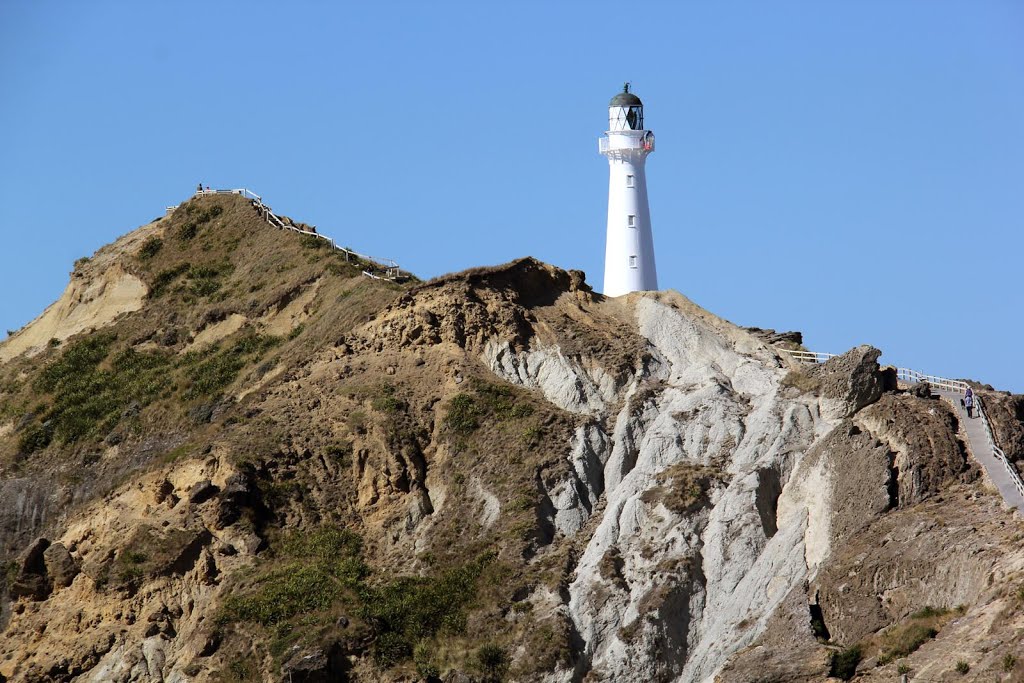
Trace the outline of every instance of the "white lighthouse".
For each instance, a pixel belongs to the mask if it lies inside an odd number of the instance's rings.
[[[611,99],[609,106],[609,128],[599,141],[599,152],[608,157],[610,167],[604,286],[604,295],[618,296],[634,291],[656,290],[658,286],[645,175],[645,159],[654,149],[654,133],[644,128],[642,101],[630,91],[628,82],[621,92]]]

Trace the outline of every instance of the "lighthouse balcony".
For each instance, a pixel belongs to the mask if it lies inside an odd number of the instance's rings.
[[[599,153],[603,154],[612,153],[619,151],[642,150],[648,152],[654,151],[654,137],[647,131],[636,131],[639,135],[622,134],[617,132],[610,135],[606,135],[599,138]]]

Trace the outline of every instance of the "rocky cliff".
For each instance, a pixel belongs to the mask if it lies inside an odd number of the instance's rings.
[[[905,671],[932,681],[965,675],[1016,681],[1024,621],[1024,526],[993,493],[964,445],[956,412],[924,392],[902,391],[866,345],[815,368],[793,365],[778,347],[799,344],[799,336],[739,328],[670,291],[607,299],[591,291],[582,275],[528,259],[404,285],[372,280],[320,243],[268,227],[241,197],[194,199],[79,264],[65,297],[0,347],[0,556],[7,570],[0,619],[0,681],[786,681],[860,677],[892,680]]]

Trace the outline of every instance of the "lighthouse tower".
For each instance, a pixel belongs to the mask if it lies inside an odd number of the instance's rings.
[[[618,296],[634,291],[657,290],[657,277],[645,175],[645,159],[654,149],[654,133],[644,128],[643,105],[640,99],[628,90],[630,84],[626,82],[622,92],[611,99],[609,106],[609,128],[599,140],[599,151],[608,158],[610,170],[604,284],[604,295]]]

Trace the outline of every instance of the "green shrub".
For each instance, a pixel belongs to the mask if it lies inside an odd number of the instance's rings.
[[[182,224],[178,229],[176,235],[180,241],[188,241],[194,238],[198,233],[200,227],[204,224],[219,216],[223,212],[223,208],[218,205],[212,206],[207,209],[200,211],[190,203],[186,207],[186,212],[191,219]]]
[[[139,254],[140,260],[147,261],[153,258],[162,249],[163,241],[160,237],[152,236],[145,241],[140,249]]]
[[[429,641],[438,633],[461,633],[465,628],[467,607],[475,597],[479,576],[495,557],[486,553],[475,561],[433,577],[402,577],[378,584],[369,583],[369,570],[362,558],[362,542],[356,534],[333,527],[322,527],[312,532],[288,534],[275,545],[275,561],[271,568],[255,574],[246,593],[229,596],[216,620],[222,624],[247,621],[274,628],[280,640],[301,623],[313,622],[339,602],[355,603],[351,611],[371,627],[375,636],[374,657],[381,666],[392,666],[411,657],[421,675],[436,675],[437,668],[430,657]]]
[[[41,424],[31,424],[24,429],[18,440],[18,452],[24,454],[30,454],[46,448],[52,441],[53,437],[53,430],[52,423],[45,423]]]
[[[527,446],[531,447],[536,446],[540,443],[540,439],[543,434],[543,429],[537,425],[531,425],[523,430],[522,435],[521,433],[523,443]]]
[[[347,589],[358,588],[369,572],[361,557],[361,539],[350,531],[329,527],[323,527],[308,534],[295,533],[282,540],[280,554],[286,563],[260,577],[254,592],[229,597],[219,618],[220,622],[249,621],[267,625],[278,624],[297,615],[327,609]]]
[[[412,655],[414,644],[440,633],[461,633],[465,628],[465,606],[475,597],[476,582],[483,569],[494,557],[486,554],[474,562],[445,572],[438,577],[401,577],[381,586],[367,586],[360,593],[360,616],[373,627],[378,636],[374,657],[382,666],[390,666]]]
[[[150,298],[158,298],[167,292],[171,284],[191,268],[190,263],[182,263],[164,270],[158,273],[154,278],[148,296]]]
[[[142,565],[147,561],[148,556],[142,552],[126,549],[119,554],[116,561],[117,567],[117,577],[122,584],[129,587],[137,587],[146,574],[145,570]]]
[[[509,417],[513,419],[520,419],[528,417],[532,415],[534,411],[533,407],[528,404],[518,404],[513,406],[509,412]]]
[[[479,428],[479,419],[481,412],[473,397],[462,392],[449,400],[447,404],[447,412],[443,422],[444,429],[455,434],[466,435]]]
[[[238,340],[226,349],[220,350],[211,355],[207,352],[191,352],[185,356],[184,363],[195,366],[191,374],[191,383],[185,394],[185,398],[190,400],[202,397],[213,397],[218,395],[232,383],[242,369],[250,362],[260,357],[268,350],[280,342],[279,338],[266,335],[250,334]]]
[[[852,679],[856,672],[856,668],[862,658],[862,649],[858,646],[854,646],[832,654],[829,675],[844,680],[848,680]]]
[[[441,673],[440,668],[432,661],[432,649],[426,642],[421,642],[416,644],[413,650],[413,661],[416,667],[417,672],[421,679],[439,678]]]
[[[960,660],[956,663],[955,670],[959,674],[963,675],[967,674],[970,670],[970,666],[965,660]]]
[[[108,359],[115,336],[107,333],[92,335],[69,345],[60,357],[46,366],[32,384],[36,392],[53,394],[53,403],[41,418],[41,424],[30,425],[22,435],[19,445],[23,453],[30,453],[45,447],[53,438],[66,443],[75,442],[84,437],[107,433],[119,422],[125,409],[134,402],[141,408],[151,402],[163,390],[166,372],[172,363],[170,356],[161,352],[137,352],[128,348],[114,355],[106,369],[100,366]]]
[[[377,393],[371,404],[374,409],[383,412],[396,412],[404,406],[403,402],[395,396],[396,388],[392,385],[384,383],[378,388]]]
[[[931,606],[927,606],[922,609],[911,614],[909,618],[916,619],[925,619],[935,617],[943,616],[949,613],[951,611],[946,608],[936,608]]]
[[[907,674],[911,671],[911,667],[905,663],[900,663],[897,667],[897,673],[901,675]]]
[[[1008,672],[1012,671],[1016,664],[1016,658],[1012,653],[1007,653],[1002,660],[1002,667],[1004,672]]]
[[[231,621],[251,621],[266,625],[276,624],[301,613],[328,608],[339,595],[340,589],[328,571],[318,565],[308,566],[301,563],[289,564],[265,577],[258,592],[245,596],[231,596],[225,603],[225,613]]]
[[[409,657],[412,653],[409,642],[400,634],[392,632],[386,632],[379,635],[374,644],[374,656],[378,664],[384,667],[390,667]]]
[[[483,681],[487,683],[500,681],[507,670],[509,662],[508,656],[502,648],[496,645],[491,644],[487,644],[480,647],[476,653],[476,661],[477,665],[483,674]]]
[[[252,664],[248,659],[240,658],[232,660],[227,668],[226,675],[223,680],[229,683],[242,683],[257,680],[255,671]]]
[[[531,416],[534,408],[530,405],[523,403],[517,403],[515,392],[511,386],[490,383],[474,378],[471,384],[474,391],[481,400],[485,408],[499,420],[519,419]]]
[[[528,403],[517,402],[515,390],[509,386],[489,383],[475,378],[471,382],[472,394],[461,393],[452,398],[447,405],[447,414],[442,424],[447,431],[454,434],[465,436],[479,428],[483,418],[489,417],[498,422],[505,422],[527,418],[534,413],[533,406]],[[524,433],[524,439],[529,442],[539,434],[539,430],[530,426]]]
[[[177,239],[182,242],[191,240],[197,235],[199,226],[195,221],[187,221],[180,226],[176,232]]]
[[[190,267],[187,274],[189,281],[189,291],[197,296],[208,296],[219,290],[221,286],[221,279],[233,270],[233,266],[227,262],[223,262],[216,264],[209,264]]]
[[[325,248],[329,246],[327,240],[311,235],[303,235],[300,242],[303,248],[316,250]]]
[[[937,635],[937,630],[932,627],[916,623],[911,623],[891,628],[885,635],[882,647],[882,655],[889,660],[907,656],[914,652],[926,642]]]

